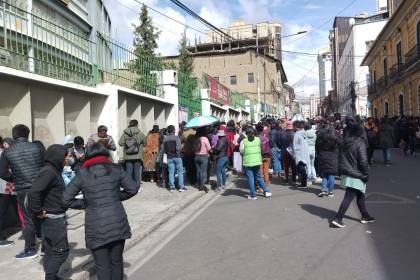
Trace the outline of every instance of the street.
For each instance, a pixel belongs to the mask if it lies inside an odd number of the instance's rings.
[[[248,201],[245,197],[248,192],[245,178],[243,176],[239,185],[229,189],[146,263],[128,277],[131,279],[306,279],[398,279],[411,280],[418,279],[420,272],[418,264],[420,239],[420,228],[417,224],[420,207],[419,170],[420,158],[404,157],[401,151],[393,150],[393,167],[383,167],[380,150],[376,152],[374,165],[371,170],[371,176],[368,186],[368,210],[377,220],[374,224],[364,225],[359,223],[360,216],[354,201],[343,221],[348,226],[343,229],[331,228],[329,222],[338,208],[344,193],[343,189],[337,187],[334,198],[318,198],[319,186],[315,185],[304,191],[286,186],[275,183],[271,185],[272,197],[268,199],[260,196],[257,201]]]

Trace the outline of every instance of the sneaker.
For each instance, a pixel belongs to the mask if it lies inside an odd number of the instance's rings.
[[[30,250],[28,251],[23,251],[17,255],[16,254],[15,258],[20,260],[27,259],[33,259],[38,257],[38,254],[36,250]]]
[[[366,218],[362,218],[360,222],[363,224],[372,223],[376,221],[376,219],[372,217],[368,217]]]
[[[313,184],[312,181],[308,181],[307,184],[307,186],[311,186]]]
[[[329,192],[328,195],[328,197],[333,198],[334,197],[334,193],[333,192]]]
[[[273,196],[272,195],[272,193],[270,192],[265,192],[264,194],[266,198]]]
[[[343,222],[336,219],[332,221],[332,225],[336,226],[334,227],[343,228],[347,226],[343,223]]]
[[[255,197],[257,196],[253,197],[249,195],[248,198],[248,200],[257,200],[257,197]]]
[[[217,187],[216,187],[214,191],[216,192],[220,192],[221,188]]]
[[[172,193],[174,192],[174,189],[170,189],[169,192]]]
[[[14,241],[4,240],[0,240],[0,247],[7,247],[15,244],[15,243]]]
[[[186,190],[184,188],[180,188],[179,191],[180,192],[184,192]]]
[[[318,197],[323,197],[328,195],[328,193],[324,191],[321,191],[318,195]]]

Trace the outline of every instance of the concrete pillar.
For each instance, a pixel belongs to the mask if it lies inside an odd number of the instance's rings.
[[[30,88],[28,87],[27,87],[25,92],[22,92],[21,97],[17,102],[11,109],[11,111],[9,115],[9,119],[10,129],[15,125],[18,124],[23,124],[30,128],[31,132],[29,139],[32,139],[33,133],[32,119],[31,98]],[[19,96],[20,94],[16,94],[15,96]],[[9,136],[12,136],[10,130],[10,134]]]
[[[122,134],[124,130],[127,126],[128,125],[127,108],[127,97],[124,93],[118,92],[118,134],[113,136],[115,141],[117,142]],[[123,156],[123,148],[121,147],[117,144],[117,155],[120,160]]]
[[[163,112],[160,113],[166,125],[174,125],[177,132],[179,127],[179,108],[178,89],[177,84],[178,86],[177,72],[168,72],[167,74],[168,78],[162,79],[162,85],[160,85],[163,90],[164,94],[164,100],[172,104],[162,108]],[[176,77],[173,79],[172,81],[172,77]]]
[[[63,143],[63,141],[65,134],[65,129],[64,108],[64,100],[63,96],[60,96],[56,104],[53,106],[48,114],[47,118],[47,122],[50,129],[50,131],[54,140],[54,143],[50,143],[50,144],[59,143]]]
[[[158,104],[154,104],[154,116],[155,124],[159,125],[160,128],[166,127],[167,125],[166,117],[166,113],[163,105],[156,103]],[[176,128],[176,124],[171,123],[173,124]]]
[[[64,107],[65,129],[65,134],[68,135],[87,137],[91,133],[90,124],[91,120],[90,105],[90,98],[82,94],[75,94],[71,92],[66,92],[64,95]]]
[[[155,123],[154,116],[154,108],[152,104],[152,103],[144,101],[141,104],[141,121],[140,125],[143,131],[147,134],[148,131],[150,131]]]
[[[208,89],[202,89],[201,91],[201,95],[202,103],[201,101],[202,107],[202,115],[205,116],[211,115],[211,106],[209,100]],[[217,117],[216,115],[215,117]]]

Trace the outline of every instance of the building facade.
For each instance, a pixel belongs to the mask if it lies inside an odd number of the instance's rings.
[[[258,107],[258,90],[260,93],[260,112],[267,115],[284,116],[285,108],[285,101],[283,93],[283,84],[287,82],[287,78],[281,62],[271,56],[262,54],[257,59],[257,54],[255,48],[240,48],[223,51],[202,51],[194,52],[191,50],[193,58],[194,76],[202,78],[204,73],[209,75],[230,89],[244,95]],[[178,56],[165,57],[166,62],[178,64]]]
[[[376,39],[363,61],[363,65],[368,66],[370,74],[371,80],[368,91],[372,115],[378,117],[389,116],[412,115],[420,116],[420,2],[408,0],[388,1],[390,9],[391,18]]]
[[[319,79],[319,98],[323,98],[327,96],[329,91],[332,90],[331,76],[332,74],[332,60],[331,51],[329,47],[319,50],[318,55]]]
[[[101,0],[5,0],[0,2],[0,89],[0,100],[0,136],[10,137],[12,127],[19,123],[27,125],[31,130],[31,139],[41,140],[47,146],[54,143],[62,143],[65,135],[80,135],[86,139],[101,124],[107,125],[109,133],[114,137],[119,137],[130,119],[138,119],[142,130],[146,133],[155,123],[165,127],[169,124],[178,125],[178,92],[175,82],[157,81],[157,75],[163,74],[161,64],[140,60],[130,48],[118,44],[110,38],[112,24],[108,12]],[[137,69],[144,69],[144,76],[155,77],[154,86],[150,87],[139,78],[139,73]],[[119,149],[114,156],[116,160],[123,150]],[[172,71],[167,76],[175,76]],[[125,65],[126,69],[121,69],[121,65]]]
[[[337,65],[337,90],[338,112],[348,115],[357,115],[368,116],[367,87],[369,79],[368,67],[360,65],[372,41],[374,41],[386,23],[388,19],[379,14],[371,17],[360,18],[356,21],[350,20],[351,27],[350,32],[345,42],[343,51]]]

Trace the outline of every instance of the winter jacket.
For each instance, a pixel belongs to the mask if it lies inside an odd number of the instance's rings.
[[[349,176],[353,178],[359,179],[366,183],[368,180],[368,163],[367,150],[366,143],[364,139],[360,137],[348,137],[343,140],[343,143],[341,147],[339,165],[339,174]]]
[[[305,164],[309,164],[310,161],[309,150],[306,134],[304,130],[300,130],[295,132],[294,136],[293,145],[293,150],[294,158],[296,162],[296,164],[300,164],[298,163],[301,162]]]
[[[282,133],[280,134],[281,138],[281,153],[284,154],[288,153],[287,148],[289,148],[293,146],[294,132],[293,130],[285,130],[280,132]]]
[[[17,192],[30,190],[36,175],[43,165],[44,159],[44,151],[41,145],[29,142],[27,138],[18,138],[12,146],[1,154],[0,163],[0,178],[10,182],[14,182],[15,190]],[[9,170],[10,167],[11,173]]]
[[[146,138],[144,134],[136,127],[130,127],[126,129],[125,129],[119,140],[119,146],[124,147],[124,152],[123,156],[124,160],[143,160],[144,155],[144,151],[143,148],[146,144]],[[136,137],[137,143],[139,146],[139,151],[137,154],[131,155],[127,155],[125,149],[125,145],[127,137]]]
[[[316,130],[312,128],[311,129],[306,131],[307,143],[308,143],[309,151],[311,152],[315,152],[315,148],[316,136]]]
[[[377,137],[378,145],[379,148],[384,149],[389,148],[393,148],[395,145],[396,140],[393,128],[389,125],[384,125],[380,127]]]
[[[168,159],[176,158],[180,158],[181,157],[180,152],[181,154],[181,142],[180,137],[174,134],[174,133],[165,136],[163,142],[163,153],[166,153]]]
[[[330,139],[325,139],[323,134],[328,132],[321,130],[316,140],[316,144],[315,146],[316,150],[317,164],[318,169],[317,170],[320,175],[338,175],[339,163],[339,140],[333,141],[327,141]]]
[[[282,131],[283,130],[274,128],[275,129],[271,129],[269,133],[270,143],[271,148],[281,148],[281,135]]]
[[[225,137],[219,137],[218,143],[217,144],[213,151],[214,151],[218,158],[220,158],[228,155],[228,145],[227,138]]]
[[[86,207],[85,214],[85,233],[86,247],[90,249],[94,249],[114,241],[129,239],[131,236],[131,231],[122,202],[137,194],[138,188],[137,184],[129,177],[119,165],[107,163],[97,164],[82,168],[64,192],[63,197],[64,205],[69,206],[74,201],[74,197],[81,191],[84,197]]]
[[[35,179],[28,195],[28,205],[31,210],[36,216],[40,215],[44,210],[49,214],[59,215],[65,213],[67,208],[63,202],[63,194],[65,187],[63,179],[61,175],[66,149],[63,145],[52,145],[47,150],[45,157],[45,164],[41,169],[35,178]],[[84,206],[83,200],[77,200],[68,207],[80,209]]]

